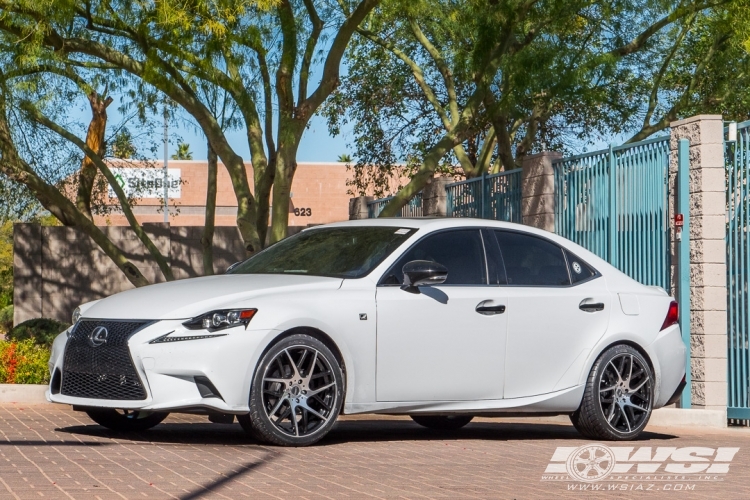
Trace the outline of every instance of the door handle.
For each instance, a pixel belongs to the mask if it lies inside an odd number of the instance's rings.
[[[583,303],[579,304],[579,309],[586,312],[596,312],[601,311],[605,308],[603,303],[589,303],[581,302]]]
[[[480,314],[487,315],[491,315],[500,314],[504,313],[506,309],[506,305],[483,305],[488,301],[483,301],[476,306],[475,311]]]

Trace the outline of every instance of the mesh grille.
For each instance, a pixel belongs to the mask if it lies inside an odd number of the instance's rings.
[[[127,342],[134,333],[149,323],[148,321],[92,321],[80,321],[71,334],[65,349],[61,391],[63,395],[98,399],[121,400],[146,400],[146,392],[133,364]],[[89,337],[97,327],[103,327],[107,329],[106,341],[95,347]]]

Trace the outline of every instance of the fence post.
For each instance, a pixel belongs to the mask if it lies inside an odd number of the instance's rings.
[[[723,123],[721,115],[701,115],[671,123],[671,150],[670,181],[674,181],[677,170],[677,153],[680,139],[689,139],[689,183],[690,253],[690,330],[692,391],[691,396],[692,407],[697,408],[727,411],[727,285],[726,262],[726,195],[723,132]],[[685,310],[687,304],[681,304],[681,310]],[[673,210],[677,207],[672,200],[671,206]],[[669,196],[673,196],[676,190],[672,189]]]
[[[613,150],[614,145],[610,142],[609,149],[609,171],[608,175],[609,189],[609,204],[608,208],[609,212],[608,249],[608,262],[617,268],[617,227],[618,221],[616,193],[617,195],[617,169],[615,156]]]
[[[562,158],[562,153],[547,151],[536,154],[524,156],[522,161],[521,184],[521,223],[552,232],[555,232],[555,179],[553,167],[553,161]]]
[[[361,196],[354,198],[349,199],[349,220],[353,220],[366,219],[369,217],[367,203],[376,199],[372,196]]]
[[[681,239],[676,241],[677,251],[677,270],[675,281],[677,292],[677,299],[680,309],[679,323],[683,339],[687,348],[686,357],[686,366],[691,367],[690,307],[690,231],[689,156],[689,139],[680,139],[678,143],[677,160],[678,165],[675,185],[676,189],[676,213],[683,215],[683,224]],[[690,409],[692,397],[691,370],[687,370],[686,377],[686,385],[681,396],[680,407]]]
[[[422,202],[423,216],[440,217],[447,217],[447,202],[446,185],[453,181],[450,177],[434,177],[424,188],[422,194]]]

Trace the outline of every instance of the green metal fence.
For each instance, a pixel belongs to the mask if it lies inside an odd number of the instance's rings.
[[[749,280],[750,262],[750,121],[737,124],[737,140],[725,144],[728,225],[727,230],[728,342],[728,406],[727,417],[731,419],[750,420],[750,284]]]
[[[446,185],[447,205],[447,216],[452,217],[473,217],[521,223],[521,168],[453,183]]]
[[[608,149],[560,159],[554,162],[556,207],[555,224],[557,233],[583,246],[606,260],[625,273],[642,283],[670,289],[670,249],[668,215],[668,173],[670,153],[669,137],[657,138],[621,146],[612,146]]]
[[[422,193],[419,192],[402,208],[397,217],[420,217],[423,215],[422,206]],[[374,218],[378,217],[388,202],[393,199],[393,196],[375,200],[367,203],[368,211],[368,218]]]

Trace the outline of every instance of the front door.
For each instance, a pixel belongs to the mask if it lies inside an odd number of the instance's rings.
[[[482,232],[478,228],[445,231],[429,235],[416,243],[386,274],[376,292],[377,312],[377,401],[458,401],[502,398],[507,319],[502,306],[506,305],[506,289],[497,285],[496,272],[492,262],[486,260]],[[430,260],[448,267],[448,277],[444,285],[421,287],[418,294],[400,289],[403,264],[413,260]]]
[[[549,240],[520,232],[496,231],[501,250],[508,281],[508,338],[506,358],[505,398],[516,398],[545,394],[574,386],[580,379],[581,371],[592,347],[604,334],[608,326],[611,305],[610,294],[603,279],[583,261]]]

